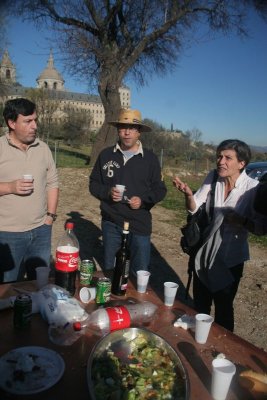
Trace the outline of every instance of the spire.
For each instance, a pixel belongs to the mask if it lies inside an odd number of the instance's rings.
[[[50,49],[50,54],[47,64],[47,68],[50,69],[55,69],[54,64],[54,59],[52,49]]]
[[[57,90],[65,90],[64,87],[64,80],[61,75],[57,70],[54,65],[54,59],[52,49],[50,49],[50,54],[47,63],[46,67],[37,78],[37,87],[39,88],[43,88]]]
[[[11,61],[9,54],[7,50],[4,51],[6,52],[4,52],[1,64],[2,66],[9,67],[13,68],[14,66],[12,62]]]
[[[9,54],[7,50],[5,50],[3,56],[2,60],[0,64],[0,80],[8,84],[12,84],[16,83],[16,68],[14,64],[12,62],[10,58]]]

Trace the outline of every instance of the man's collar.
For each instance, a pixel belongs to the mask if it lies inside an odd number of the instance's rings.
[[[7,134],[6,132],[6,137],[7,141],[9,144],[10,145],[17,148],[20,148],[17,144],[13,142],[12,137],[11,138],[9,131]],[[35,146],[37,146],[40,142],[39,138],[35,138],[34,142],[30,143],[27,148]]]
[[[143,149],[141,141],[138,140],[136,143],[138,144],[138,149],[135,153],[135,155],[140,154],[141,154],[143,158],[144,154]],[[113,152],[115,153],[117,151],[121,151],[119,152],[123,153],[123,151],[120,146],[119,142],[118,141],[114,147]]]

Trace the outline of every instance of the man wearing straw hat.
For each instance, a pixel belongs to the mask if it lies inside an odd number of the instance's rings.
[[[102,229],[104,248],[104,269],[113,269],[116,252],[120,248],[124,221],[129,222],[131,258],[130,265],[131,272],[135,274],[138,269],[148,270],[150,261],[150,238],[152,227],[152,217],[150,211],[153,206],[164,198],[167,190],[161,178],[161,169],[157,156],[150,150],[143,148],[139,139],[141,132],[150,132],[151,128],[142,122],[141,114],[138,110],[122,109],[119,114],[118,120],[109,122],[109,124],[116,127],[118,131],[118,141],[115,146],[104,149],[100,154],[91,173],[89,187],[90,193],[101,201],[100,206],[102,218]],[[125,185],[123,196],[116,185]]]

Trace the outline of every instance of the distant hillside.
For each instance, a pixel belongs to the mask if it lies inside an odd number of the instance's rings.
[[[250,145],[250,148],[256,152],[265,153],[267,153],[267,146],[258,146]]]

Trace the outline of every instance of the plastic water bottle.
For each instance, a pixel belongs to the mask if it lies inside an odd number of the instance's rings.
[[[141,327],[149,323],[155,313],[157,306],[150,302],[144,302],[142,303],[132,303],[113,307],[101,308],[94,311],[84,320],[80,322],[75,322],[66,324],[63,326],[56,326],[52,324],[49,327],[49,337],[52,342],[58,345],[71,345],[87,332],[91,332],[94,334],[101,336],[112,331],[130,327],[132,325]]]
[[[56,252],[55,275],[55,284],[62,287],[68,291],[73,296],[75,292],[75,286],[76,276],[78,268],[79,262],[79,244],[77,239],[73,231],[74,225],[72,222],[66,222],[66,231],[60,239],[57,246]]]
[[[143,302],[141,303],[130,303],[125,305],[121,305],[112,307],[100,308],[92,312],[85,321],[79,322],[75,322],[73,325],[73,329],[77,331],[84,329],[92,331],[97,334],[102,335],[111,331],[127,328],[133,325],[136,326],[142,326],[148,324],[151,320],[158,306],[150,302]]]

